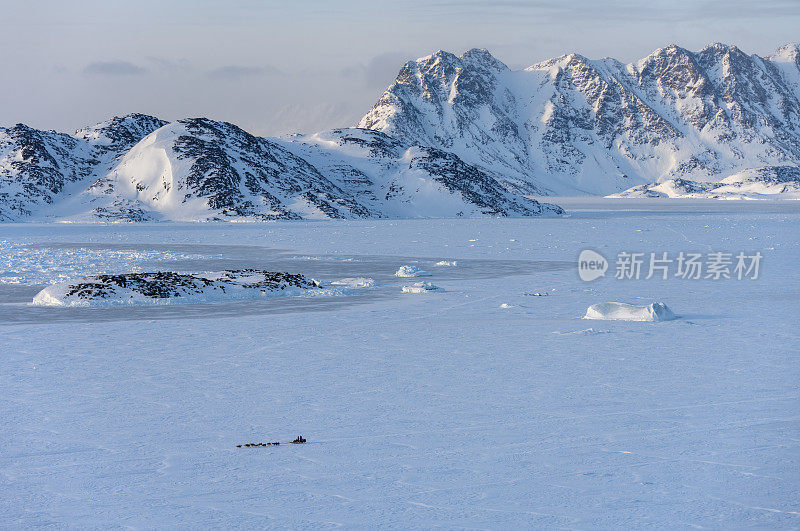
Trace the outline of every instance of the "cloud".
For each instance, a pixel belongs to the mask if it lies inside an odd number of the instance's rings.
[[[146,73],[146,69],[126,61],[109,61],[107,62],[93,62],[86,66],[83,71],[86,74],[97,75],[120,76],[140,75]]]
[[[701,20],[717,21],[722,20],[746,20],[754,18],[771,19],[775,17],[790,16],[796,17],[798,0],[776,0],[757,2],[750,0],[652,0],[646,3],[639,0],[607,0],[601,3],[594,0],[572,0],[568,2],[555,2],[551,0],[433,0],[420,7],[436,17],[449,13],[474,21],[478,17],[483,21],[500,19],[511,23],[550,25],[566,20],[572,23],[602,20],[607,21],[668,22],[697,22]]]
[[[301,132],[310,132],[339,127],[355,125],[364,113],[364,109],[360,106],[354,106],[347,102],[332,103],[328,102],[310,103],[294,103],[284,105],[268,119],[261,122],[256,128],[258,134],[278,135]]]
[[[240,79],[257,77],[269,75],[282,75],[281,71],[273,67],[263,66],[252,66],[226,65],[212,70],[208,73],[208,77],[215,79],[230,80],[240,80]]]
[[[159,71],[173,73],[188,72],[192,70],[192,64],[186,59],[173,60],[155,56],[149,56],[144,59],[154,68]]]

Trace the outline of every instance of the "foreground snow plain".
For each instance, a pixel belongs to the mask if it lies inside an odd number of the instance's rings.
[[[0,526],[109,527],[433,527],[464,528],[535,527],[744,527],[797,528],[800,524],[800,333],[797,329],[800,207],[726,204],[669,209],[668,203],[587,202],[571,201],[566,219],[285,222],[262,224],[0,225],[0,446]],[[47,281],[99,273],[159,270],[195,271],[252,267],[299,272],[327,282],[350,277],[373,278],[376,288],[359,296],[104,309],[31,307],[27,304]],[[618,251],[760,251],[764,256],[759,280],[616,280],[609,275],[590,284],[579,280],[575,260],[584,247],[613,258]],[[583,320],[587,306],[610,301],[644,304],[663,300],[680,318],[658,323]],[[442,290],[422,296],[400,292],[409,279],[393,276],[401,265],[417,265]],[[237,449],[239,443],[293,440],[301,434],[307,444]],[[458,267],[435,267],[436,262],[454,260]]]

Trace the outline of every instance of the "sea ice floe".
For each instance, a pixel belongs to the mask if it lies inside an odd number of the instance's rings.
[[[661,321],[672,320],[676,318],[673,312],[662,302],[657,302],[647,305],[640,306],[617,302],[607,302],[593,305],[588,308],[584,317],[585,319],[606,320],[643,321]]]
[[[420,269],[418,266],[403,265],[395,272],[395,276],[400,277],[412,277],[429,276],[429,273]]]

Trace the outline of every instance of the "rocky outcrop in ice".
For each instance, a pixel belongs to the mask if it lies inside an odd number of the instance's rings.
[[[98,275],[52,285],[45,288],[34,297],[32,304],[40,306],[59,306],[86,307],[154,304],[198,303],[282,296],[308,296],[339,293],[334,290],[325,290],[317,281],[298,274],[250,269],[194,274],[165,272]]]

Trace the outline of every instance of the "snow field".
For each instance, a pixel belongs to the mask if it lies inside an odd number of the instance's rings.
[[[259,314],[247,311],[276,301],[238,302],[242,311],[219,313],[222,305],[188,305],[180,315],[154,305],[129,309],[32,308],[14,298],[23,285],[0,284],[0,316],[31,312],[23,325],[0,319],[0,386],[6,398],[0,410],[0,527],[182,527],[607,528],[682,527],[791,529],[800,526],[798,397],[800,334],[793,323],[800,287],[793,281],[800,258],[796,212],[640,213],[603,211],[557,220],[453,220],[240,224],[105,226],[1,225],[5,241],[28,246],[111,242],[128,245],[183,244],[197,254],[222,254],[239,268],[288,263],[256,249],[260,246],[286,250],[292,256],[331,256],[330,260],[296,260],[320,279],[373,278],[378,286],[367,298],[341,297],[339,306],[306,306],[303,298],[279,301],[297,308]],[[764,268],[758,281],[619,281],[609,276],[587,284],[578,278],[575,260],[585,247],[613,257],[618,251],[761,250]],[[585,308],[607,300],[644,306],[658,300],[681,312],[681,318],[665,325],[612,320],[587,328]],[[431,280],[447,289],[436,296],[403,296],[393,272],[398,263],[428,264],[443,256],[458,260],[460,267],[439,271]],[[243,451],[235,446],[246,441],[290,441],[300,433],[309,443]],[[231,240],[255,250],[232,258]],[[94,274],[88,262],[73,271],[83,276]],[[196,264],[191,260],[173,264],[176,271]]]

